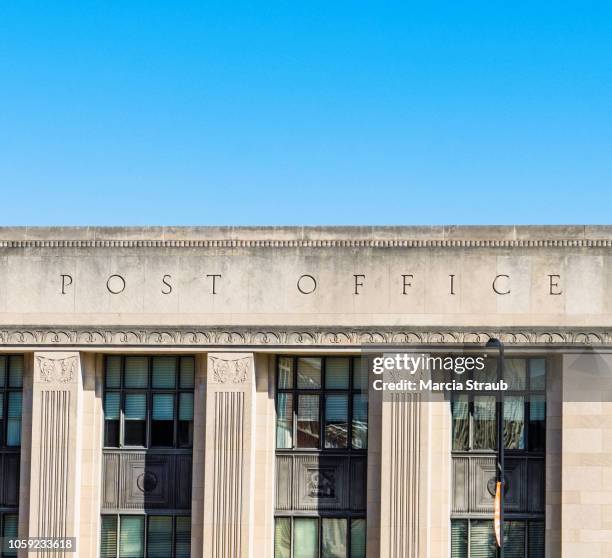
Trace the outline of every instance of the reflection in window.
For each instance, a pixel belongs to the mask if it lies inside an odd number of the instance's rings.
[[[297,447],[304,448],[318,448],[320,432],[319,423],[319,395],[299,395],[298,400],[297,439]]]
[[[476,396],[474,399],[474,440],[473,445],[474,449],[495,449],[496,445],[497,432],[496,419],[496,400],[494,396]]]
[[[348,395],[329,395],[326,397],[325,410],[325,448],[346,448],[348,439]]]
[[[504,433],[504,447],[508,449],[524,449],[524,435],[525,421],[524,419],[525,405],[524,397],[514,396],[504,397],[503,405]]]

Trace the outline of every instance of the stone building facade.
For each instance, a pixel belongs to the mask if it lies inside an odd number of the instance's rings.
[[[607,377],[612,363],[612,227],[99,228],[0,228],[0,529],[4,538],[3,556],[13,555],[6,540],[17,537],[75,537],[78,557],[309,558],[471,558],[491,556],[493,498],[490,484],[495,472],[495,421],[503,419],[508,483],[506,519],[509,557],[605,558],[612,543],[612,395],[600,389],[593,397],[577,397],[587,377]],[[432,353],[479,349],[492,336],[506,344],[506,376],[513,386],[501,416],[487,398],[421,402],[410,396],[384,397],[374,389],[363,365],[365,352],[423,348]]]

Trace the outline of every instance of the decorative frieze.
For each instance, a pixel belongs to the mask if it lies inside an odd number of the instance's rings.
[[[382,326],[374,327],[253,327],[243,326],[199,328],[185,327],[169,327],[161,329],[157,327],[68,327],[16,326],[0,328],[0,345],[25,347],[32,346],[52,347],[131,346],[155,347],[162,346],[214,347],[243,346],[291,347],[308,346],[333,347],[375,345],[385,345],[484,344],[491,337],[499,338],[508,345],[537,345],[559,347],[569,346],[612,345],[612,329],[605,327],[580,328],[576,327],[438,327],[406,328]],[[51,371],[51,375],[62,375],[64,371]],[[227,365],[219,362],[218,369]]]

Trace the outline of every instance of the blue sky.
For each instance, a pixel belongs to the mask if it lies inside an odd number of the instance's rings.
[[[612,2],[273,2],[58,2],[19,2],[0,3],[0,152],[1,224],[55,225],[174,224],[436,224],[609,223],[612,206]]]

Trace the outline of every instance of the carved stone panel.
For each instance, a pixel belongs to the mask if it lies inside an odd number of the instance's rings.
[[[454,512],[461,513],[466,513],[469,509],[469,459],[466,457],[454,457],[452,462],[453,488],[453,493],[452,508]]]
[[[103,474],[103,507],[107,509],[130,510],[163,509],[189,509],[191,505],[192,454],[168,454],[145,452],[105,452]]]
[[[292,456],[284,456],[276,456],[276,509],[282,511],[291,510],[292,504],[293,485],[292,464]]]
[[[294,491],[293,510],[341,510],[349,508],[348,474],[349,458],[335,457],[324,457],[305,455],[296,455],[294,459],[294,481],[296,485]]]
[[[494,502],[496,471],[496,457],[471,457],[470,462],[470,512],[493,512]],[[524,459],[506,459],[505,468],[506,489],[505,494],[505,510],[515,512],[526,511],[526,496],[527,476],[526,463]]]

